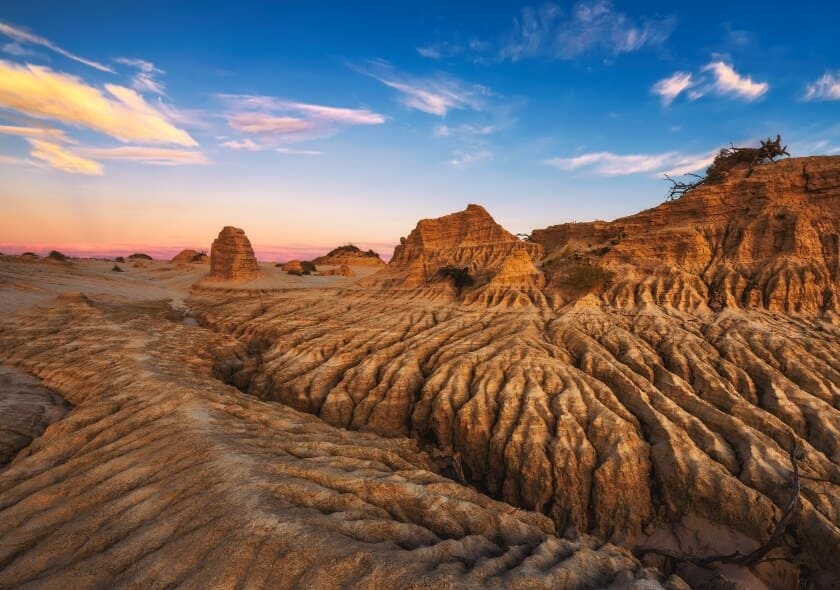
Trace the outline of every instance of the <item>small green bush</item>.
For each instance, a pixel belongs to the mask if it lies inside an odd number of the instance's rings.
[[[112,267],[112,272],[124,272],[124,271],[121,267],[116,264]]]
[[[437,274],[441,277],[452,281],[458,292],[460,292],[463,288],[471,286],[475,283],[474,278],[470,275],[467,267],[446,266],[439,269]]]
[[[305,274],[310,274],[317,271],[316,265],[310,261],[301,261],[301,265]]]
[[[575,263],[571,266],[560,273],[556,280],[556,285],[562,288],[576,292],[583,293],[588,292],[607,287],[611,284],[614,278],[614,272],[596,265]]]

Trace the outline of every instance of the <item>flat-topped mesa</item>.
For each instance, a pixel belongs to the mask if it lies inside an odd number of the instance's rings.
[[[380,258],[379,254],[371,250],[365,251],[352,244],[336,247],[326,255],[315,258],[312,262],[319,266],[340,266],[344,265],[353,266],[384,266],[385,262]]]
[[[220,280],[248,280],[256,278],[259,274],[259,267],[249,240],[245,234],[244,230],[230,226],[225,226],[220,232],[218,236],[214,241],[211,248],[210,265],[210,278]]]
[[[533,231],[532,239],[543,245],[547,253],[544,268],[548,276],[548,291],[561,290],[560,283],[571,265],[593,266],[611,270],[616,278],[605,294],[611,304],[632,305],[643,303],[668,304],[683,308],[720,310],[725,307],[754,307],[787,312],[808,312],[837,311],[840,292],[840,156],[825,156],[789,159],[732,171],[722,182],[703,184],[676,200],[616,221],[566,224]]]
[[[465,301],[482,299],[499,304],[495,297],[476,297],[476,293],[491,287],[499,294],[512,289],[538,292],[543,277],[533,264],[542,258],[542,248],[539,244],[522,241],[499,225],[482,206],[470,204],[465,210],[438,218],[421,220],[413,231],[395,248],[394,255],[388,265],[364,283],[402,290],[423,290],[425,295],[462,296]],[[452,279],[453,272],[468,275],[467,281],[463,283]],[[515,275],[515,280],[508,282],[504,279]]]

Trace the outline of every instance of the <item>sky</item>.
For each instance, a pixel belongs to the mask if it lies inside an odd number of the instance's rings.
[[[386,257],[418,221],[482,203],[505,228],[517,234],[566,221],[616,218],[662,203],[668,185],[662,175],[703,171],[720,147],[747,144],[780,133],[793,155],[840,154],[840,45],[835,43],[840,6],[830,2],[765,3],[701,2],[611,2],[603,0],[533,4],[502,2],[326,2],[52,2],[0,2],[0,252],[59,249],[69,254],[113,255],[142,250],[165,256],[186,247],[206,248],[225,224],[244,228],[260,258],[278,260],[316,255],[346,242],[374,248]]]

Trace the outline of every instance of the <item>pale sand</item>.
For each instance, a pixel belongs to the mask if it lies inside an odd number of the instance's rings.
[[[178,307],[195,283],[207,288],[277,290],[325,288],[348,286],[378,270],[376,267],[352,267],[355,277],[329,276],[294,276],[286,273],[272,263],[260,263],[262,276],[252,281],[246,282],[218,281],[208,279],[209,264],[178,265],[165,261],[144,261],[146,267],[134,268],[133,262],[117,263],[125,272],[113,272],[114,261],[81,259],[63,263],[46,260],[25,261],[15,256],[0,256],[0,314],[26,308],[65,292],[79,292],[92,297],[125,301],[170,300]],[[333,267],[324,266],[318,268],[326,270]]]

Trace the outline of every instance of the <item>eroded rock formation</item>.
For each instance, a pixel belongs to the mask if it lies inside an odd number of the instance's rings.
[[[506,301],[515,303],[534,295],[541,296],[538,292],[543,280],[542,274],[533,264],[542,258],[542,247],[535,243],[522,241],[497,224],[486,210],[478,205],[470,204],[466,210],[434,219],[421,220],[407,238],[402,238],[389,264],[379,272],[361,283],[367,287],[405,292],[419,292],[423,298],[450,298],[462,295],[467,301],[479,299],[487,303]],[[448,268],[465,269],[472,281],[468,289],[459,289],[441,275],[441,270]]]
[[[829,588],[840,576],[834,556],[840,553],[840,326],[832,303],[838,288],[836,237],[840,212],[840,158],[809,158],[766,165],[657,208],[617,222],[567,225],[533,234],[546,248],[544,283],[535,264],[541,249],[507,234],[480,208],[424,222],[398,248],[390,265],[365,282],[366,289],[346,290],[341,302],[297,294],[219,302],[197,291],[193,303],[208,324],[238,338],[240,345],[217,354],[217,373],[242,390],[316,415],[333,425],[391,436],[411,436],[450,459],[467,481],[494,497],[550,516],[560,530],[580,530],[624,544],[663,565],[647,548],[698,556],[751,551],[767,539],[790,499],[790,448],[801,447],[802,490],[791,525],[771,560],[742,573],[783,588],[808,583]],[[436,269],[445,265],[468,267],[478,283],[442,299]],[[517,297],[479,296],[496,292],[494,284]],[[744,293],[759,292],[758,305],[748,305]],[[682,562],[682,573],[700,575]]]
[[[432,462],[412,441],[341,430],[286,406],[244,395],[210,377],[212,360],[204,351],[232,346],[230,338],[167,320],[169,305],[97,303],[82,295],[69,295],[42,305],[36,313],[0,318],[0,360],[37,375],[76,406],[73,411],[32,443],[26,454],[0,473],[0,588],[353,588],[634,588],[641,590],[660,588],[656,572],[644,569],[628,551],[586,536],[573,540],[558,538],[551,519],[498,502],[435,473]],[[670,579],[666,588],[685,588],[678,579]]]
[[[343,265],[356,266],[383,266],[385,263],[376,252],[372,250],[364,251],[352,244],[348,244],[334,249],[327,254],[323,256],[315,258],[312,262],[319,266],[339,266]]]
[[[206,253],[191,249],[185,249],[172,258],[171,262],[176,264],[209,263],[209,258]]]
[[[615,270],[619,278],[607,289],[609,302],[621,306],[646,303],[667,304],[687,309],[702,310],[729,307],[763,308],[775,312],[806,312],[837,311],[840,280],[840,156],[791,159],[734,171],[721,183],[702,185],[681,198],[640,213],[610,222],[564,224],[533,232],[532,239],[545,247],[550,292],[561,295],[560,304],[569,301],[551,278],[561,275],[569,265],[583,262]]]
[[[230,226],[225,226],[212,244],[210,259],[210,278],[221,280],[250,280],[256,278],[259,274],[259,267],[249,240],[245,234],[244,230]]]

